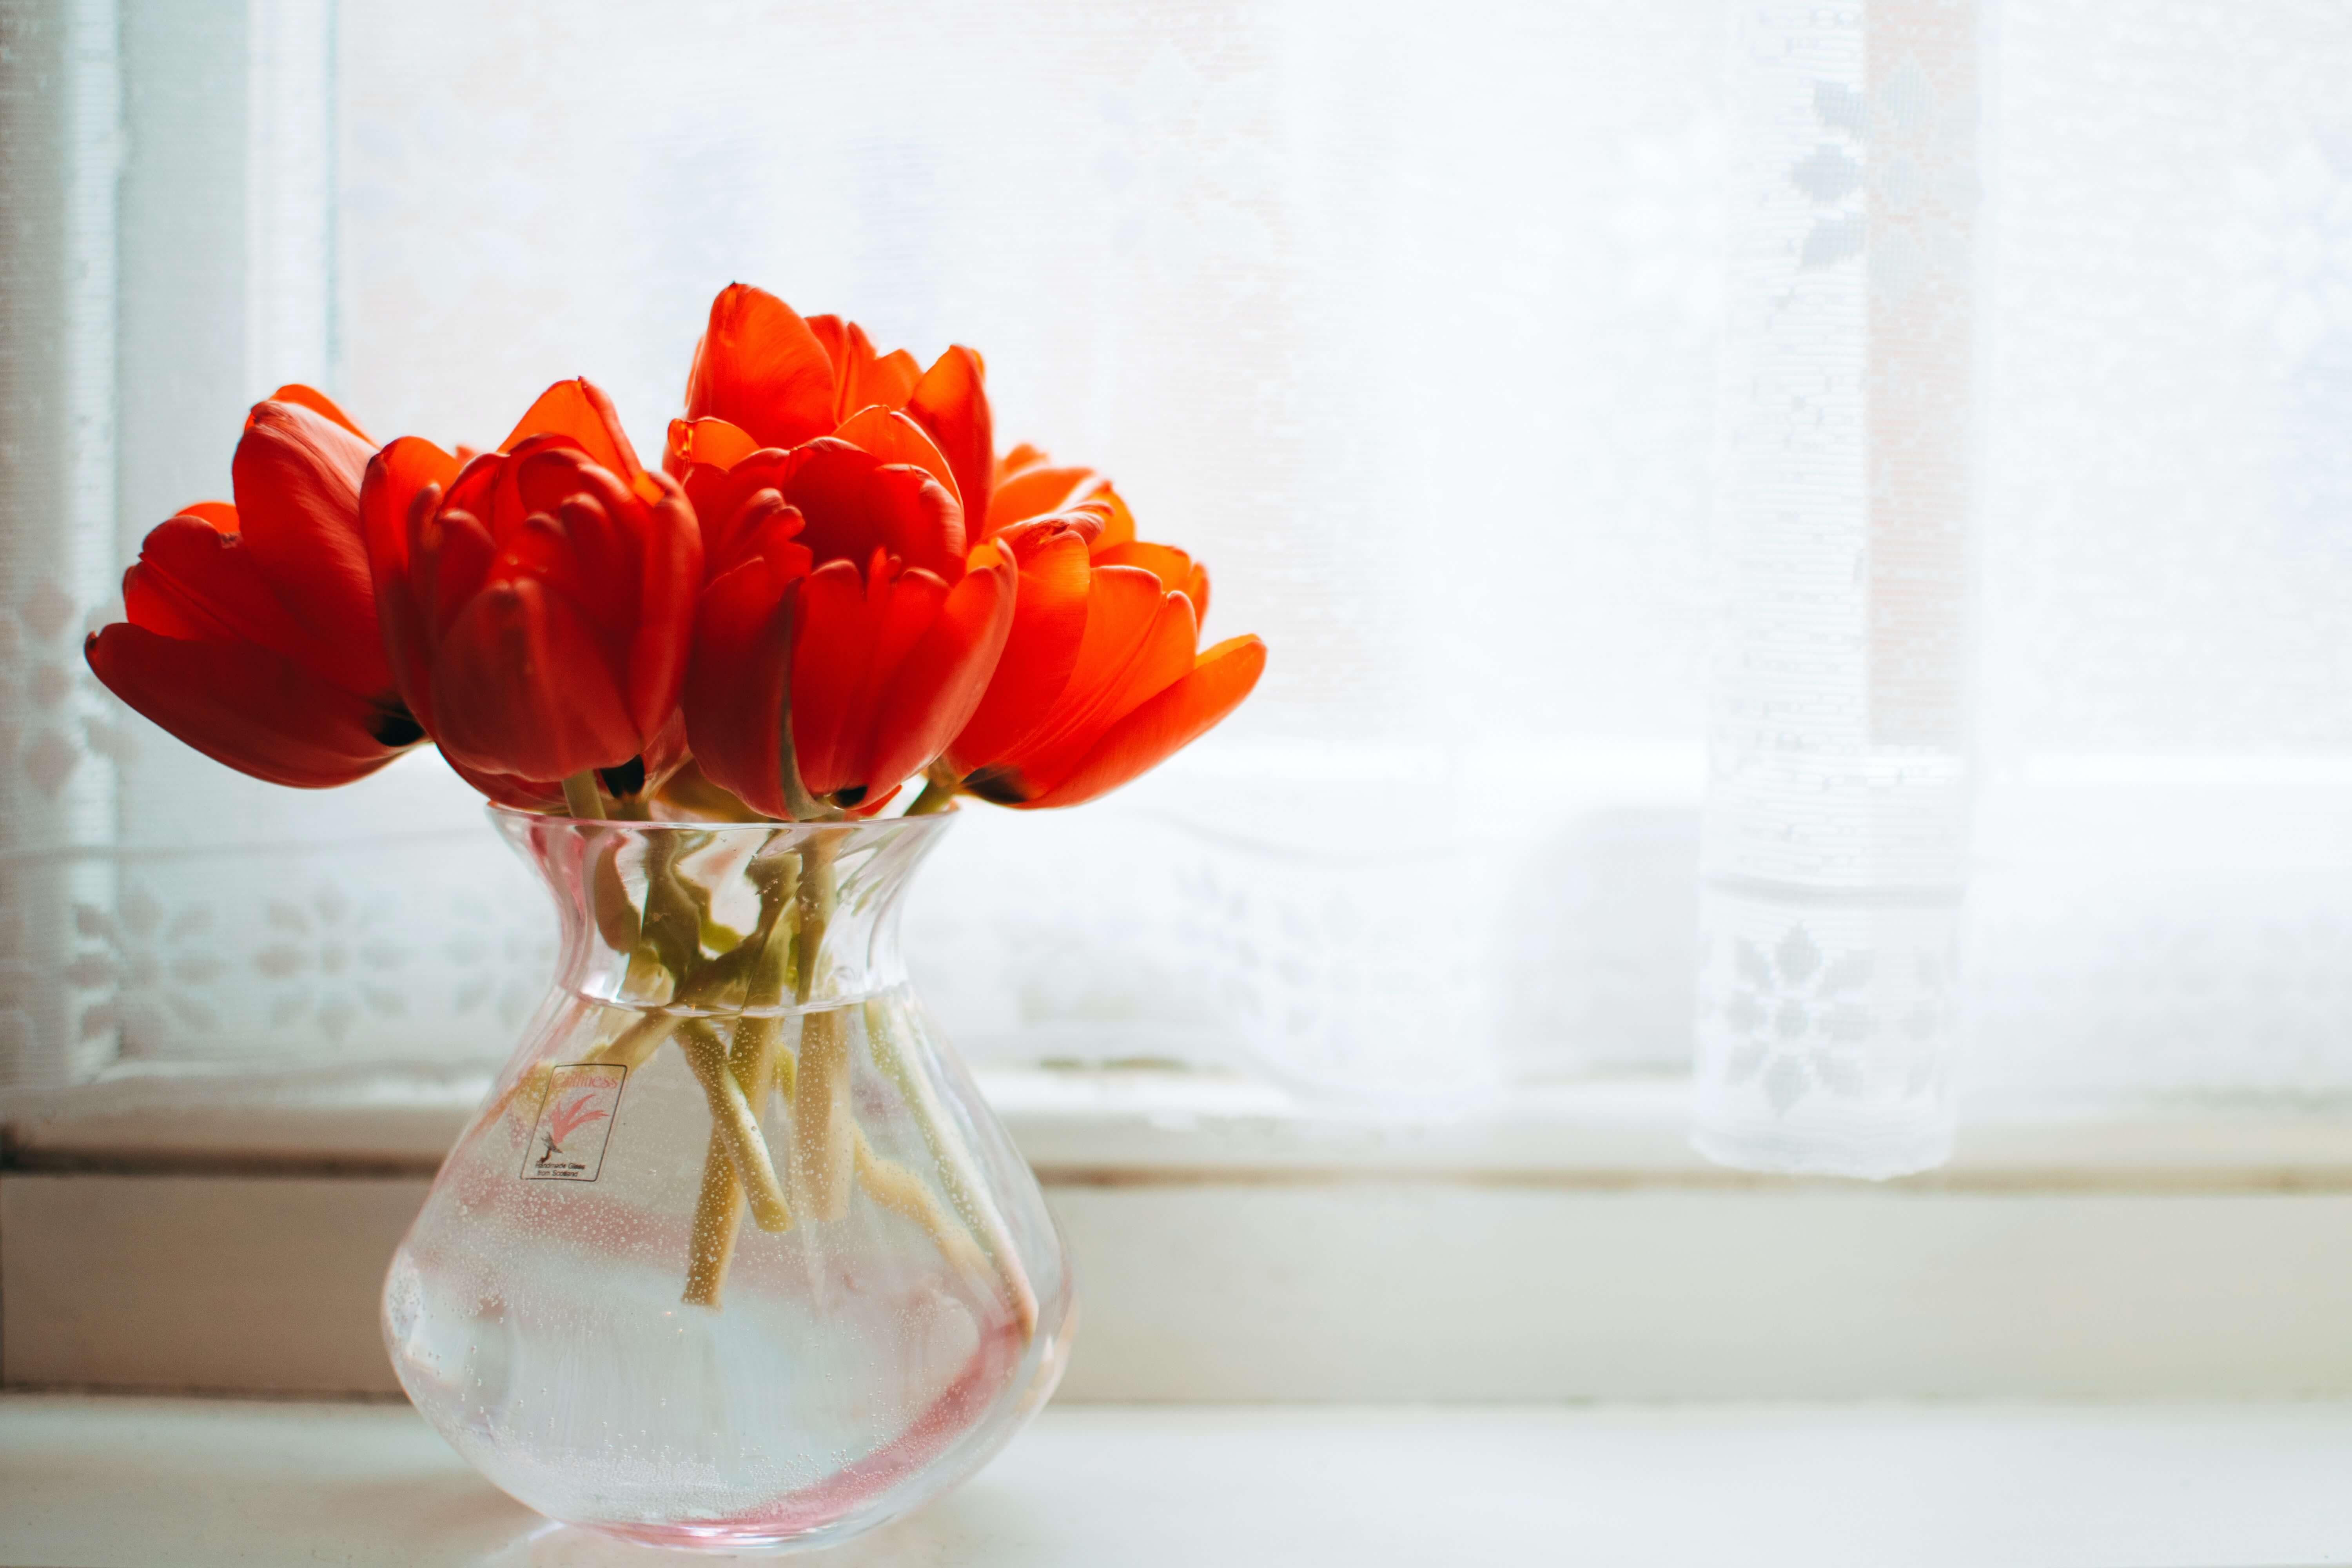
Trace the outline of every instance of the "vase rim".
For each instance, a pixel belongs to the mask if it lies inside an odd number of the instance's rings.
[[[486,801],[484,810],[494,825],[535,826],[576,828],[608,828],[630,831],[671,830],[713,833],[772,833],[780,829],[799,832],[826,830],[872,836],[885,829],[901,833],[936,832],[956,816],[955,808],[912,817],[905,816],[828,821],[761,820],[753,822],[676,819],[583,818],[557,814],[541,813]]]

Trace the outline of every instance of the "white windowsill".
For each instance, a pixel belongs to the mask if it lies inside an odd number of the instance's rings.
[[[1269,1087],[1199,1074],[1026,1072],[983,1075],[1070,1242],[1084,1308],[1065,1401],[1332,1401],[1971,1397],[2352,1397],[2352,1107],[2143,1107],[1968,1121],[1948,1169],[1889,1184],[1799,1181],[1720,1170],[1690,1150],[1684,1088],[1660,1079],[1533,1090],[1485,1115],[1425,1121],[1297,1104]],[[445,1148],[482,1094],[481,1080],[369,1079],[120,1081],[9,1108],[9,1165],[0,1171],[0,1380],[16,1386],[328,1394],[394,1392],[373,1323],[381,1275]]]
[[[1524,1089],[1498,1108],[1434,1116],[1303,1101],[1265,1082],[1193,1072],[1000,1070],[979,1074],[982,1087],[1032,1164],[1048,1183],[1395,1179],[1612,1186],[1738,1186],[1788,1190],[1820,1184],[1729,1171],[1704,1160],[1688,1142],[1688,1085],[1668,1077],[1601,1080]],[[488,1090],[486,1075],[131,1076],[12,1102],[5,1121],[12,1163],[26,1167],[430,1173]],[[2202,1104],[2153,1101],[2090,1107],[1984,1110],[1965,1117],[1948,1166],[1897,1184],[1946,1189],[2352,1190],[2352,1102]]]
[[[2032,1563],[2042,1568],[2275,1568],[2352,1558],[2352,1405],[2023,1405],[1774,1409],[1051,1408],[985,1471],[927,1510],[824,1556],[839,1568],[933,1562],[968,1568],[1424,1568],[1424,1564],[1585,1562],[1691,1568],[1940,1568]],[[0,1561],[77,1568],[397,1564],[401,1568],[617,1568],[678,1559],[550,1525],[479,1480],[404,1406],[22,1397],[0,1399]]]

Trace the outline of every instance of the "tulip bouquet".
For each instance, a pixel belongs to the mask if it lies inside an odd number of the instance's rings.
[[[503,808],[579,819],[816,824],[950,810],[961,795],[1025,810],[1078,805],[1129,781],[1217,723],[1251,691],[1265,660],[1255,636],[1198,647],[1208,577],[1183,550],[1139,540],[1128,505],[1107,479],[1024,446],[998,454],[980,354],[953,346],[925,369],[903,351],[879,354],[860,327],[734,284],[714,300],[658,469],[643,466],[606,395],[583,379],[551,386],[494,448],[446,450],[415,436],[380,445],[320,392],[290,384],[252,409],[231,464],[234,503],[200,501],[152,530],[124,581],[125,619],[92,635],[85,657],[107,688],[182,741],[230,767],[286,786],[341,785],[428,742],[467,783]],[[636,892],[606,856],[593,868],[596,927],[627,963],[624,993],[645,1009],[598,1044],[589,1061],[631,1068],[674,1042],[709,1097],[712,1132],[688,1267],[688,1300],[715,1306],[742,1214],[767,1230],[837,1213],[853,1183],[933,1233],[943,1250],[991,1248],[907,1173],[872,1156],[854,1122],[838,1011],[806,1011],[836,892],[822,835],[755,870],[759,907],[747,930],[730,929],[684,859],[638,868]],[[795,1120],[793,1192],[780,1180],[760,1132],[767,1104],[780,1096]],[[722,996],[740,1014],[730,1043],[708,1015]],[[782,1037],[802,1003],[796,1052]]]

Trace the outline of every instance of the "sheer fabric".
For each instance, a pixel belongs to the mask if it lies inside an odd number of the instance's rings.
[[[1868,1171],[1932,1160],[1963,1097],[2336,1091],[2350,1088],[2352,767],[2352,123],[2340,105],[2352,21],[2324,2],[1757,5],[679,5],[649,28],[625,7],[280,1],[155,7],[13,5],[10,26],[79,28],[86,86],[12,122],[12,179],[17,260],[8,308],[83,354],[88,422],[60,436],[53,365],[9,382],[10,437],[90,475],[69,510],[18,470],[7,494],[14,1059],[21,1078],[153,1063],[490,1058],[545,963],[543,914],[429,755],[341,795],[290,798],[197,760],[90,689],[74,644],[141,534],[184,500],[220,493],[242,405],[289,377],[322,378],[373,432],[483,442],[558,376],[595,377],[655,449],[709,295],[740,277],[928,355],[954,336],[987,353],[1001,431],[1113,474],[1145,527],[1211,563],[1211,636],[1258,630],[1274,651],[1259,696],[1197,752],[1109,803],[1063,817],[969,811],[908,929],[927,996],[981,1058],[1195,1061],[1418,1108],[1582,1073],[1689,1068],[1727,1158]]]

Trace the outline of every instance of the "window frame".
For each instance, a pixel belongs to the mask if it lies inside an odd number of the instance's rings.
[[[1203,1072],[982,1073],[1074,1237],[1089,1312],[1069,1391],[1081,1398],[1404,1398],[2352,1392],[2352,1255],[2338,1241],[2352,1213],[2352,1107],[2154,1103],[1975,1116],[1947,1169],[1878,1187],[1756,1176],[1709,1165],[1686,1142],[1688,1082],[1664,1077],[1524,1089],[1484,1111],[1416,1119],[1303,1104],[1265,1085]],[[371,1308],[383,1257],[483,1086],[480,1076],[320,1071],[287,1074],[120,1074],[79,1088],[11,1094],[0,1152],[0,1383],[385,1393]],[[47,484],[89,479],[62,511],[83,544],[68,575],[98,597],[157,505],[184,501],[183,472],[217,470],[212,425],[188,417],[187,365],[206,407],[241,403],[247,369],[333,381],[332,214],[315,258],[248,254],[261,204],[315,202],[316,159],[271,157],[241,170],[245,211],[202,241],[242,248],[211,280],[250,322],[232,373],[201,342],[147,330],[162,304],[189,321],[190,249],[117,273],[121,136],[163,79],[111,0],[37,8],[68,32],[79,96],[56,127],[74,226],[61,255],[110,259],[59,283],[78,375],[63,405],[99,414]],[[110,779],[93,759],[60,834],[119,809]],[[104,895],[107,868],[81,845],[58,862]],[[300,297],[318,320],[259,319],[256,298]],[[238,3],[219,12],[294,24],[293,8]],[[64,960],[32,952],[27,973],[63,973]],[[35,897],[21,858],[10,900]],[[260,52],[283,72],[300,51]]]

